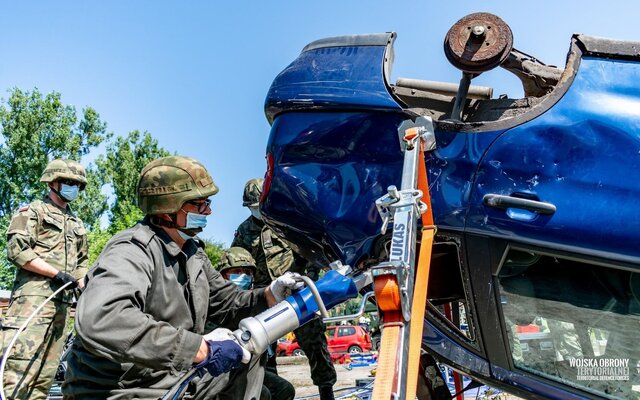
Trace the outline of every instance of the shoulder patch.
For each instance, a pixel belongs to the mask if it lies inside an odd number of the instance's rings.
[[[19,232],[26,233],[30,217],[26,214],[18,213],[12,218],[8,229],[7,234],[11,234]]]
[[[29,205],[25,205],[25,206],[20,207],[18,211],[19,212],[23,212],[29,210],[30,205],[29,207]]]

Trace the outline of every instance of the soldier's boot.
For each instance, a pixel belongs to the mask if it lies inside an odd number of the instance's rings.
[[[335,400],[334,394],[332,386],[319,386],[319,396],[320,400]]]

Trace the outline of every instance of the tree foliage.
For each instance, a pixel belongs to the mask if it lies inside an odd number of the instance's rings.
[[[129,133],[127,137],[117,137],[113,143],[109,144],[105,155],[98,158],[96,164],[105,177],[105,183],[112,185],[115,200],[110,211],[110,220],[116,232],[142,217],[142,213],[137,207],[137,196],[136,189],[140,172],[146,164],[157,158],[171,155],[168,151],[158,145],[157,140],[153,139],[149,132],[141,133],[137,130]]]
[[[170,155],[166,149],[162,148],[149,132],[140,133],[138,130],[130,132],[126,137],[118,137],[112,142],[107,145],[106,153],[97,158],[96,163],[100,185],[110,185],[114,199],[109,210],[109,226],[105,230],[98,226],[91,231],[89,238],[89,245],[90,263],[95,260],[108,241],[115,233],[133,226],[136,222],[144,217],[143,213],[137,206],[137,185],[140,172],[145,165],[154,159]]]
[[[225,250],[223,244],[214,240],[210,239],[203,239],[205,246],[204,250],[212,264],[214,266],[219,262]]]
[[[4,249],[6,248],[6,235],[4,235],[8,228],[10,220],[10,215],[0,217],[0,232],[3,234],[0,234],[0,249],[2,249],[2,254],[0,254],[0,288],[6,289],[11,287],[13,281],[14,275],[15,270],[13,266],[6,258]]]
[[[73,210],[82,220],[88,229],[92,230],[99,227],[101,218],[109,208],[107,200],[107,195],[102,192],[103,180],[102,175],[97,169],[95,165],[91,164],[86,169],[88,182],[84,191],[81,192],[79,198],[72,203]]]

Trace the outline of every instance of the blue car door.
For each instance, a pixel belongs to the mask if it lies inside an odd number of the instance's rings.
[[[548,395],[557,390],[623,398],[640,397],[638,390],[640,358],[636,332],[640,324],[640,216],[637,209],[640,192],[640,96],[640,63],[610,57],[583,57],[572,85],[556,104],[538,117],[501,133],[481,157],[471,186],[465,232],[470,269],[476,274],[472,279],[476,282],[491,282],[490,291],[478,291],[478,301],[489,303],[489,312],[482,318],[493,376],[510,384]],[[621,367],[617,369],[590,369],[588,365]],[[523,333],[519,326],[533,326],[535,332]],[[506,357],[499,356],[506,348]]]
[[[640,191],[640,91],[637,84],[640,79],[640,64],[606,59],[590,58],[582,60],[579,71],[570,89],[556,105],[541,116],[529,122],[506,131],[496,139],[480,161],[472,191],[466,231],[565,250],[624,261],[638,261],[640,257],[640,213],[637,208]]]

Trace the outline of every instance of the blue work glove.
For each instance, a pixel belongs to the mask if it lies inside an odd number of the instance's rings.
[[[208,349],[208,354],[205,360],[204,360],[195,367],[205,369],[214,377],[218,376],[235,368],[242,362],[245,363],[249,362],[251,356],[249,352],[238,344],[230,330],[223,328],[218,328],[203,337],[207,343]]]
[[[208,357],[195,367],[204,369],[211,375],[215,377],[227,372],[236,367],[240,364],[243,356],[243,352],[241,346],[236,342],[232,340],[226,340],[222,341],[206,341],[208,348]]]

